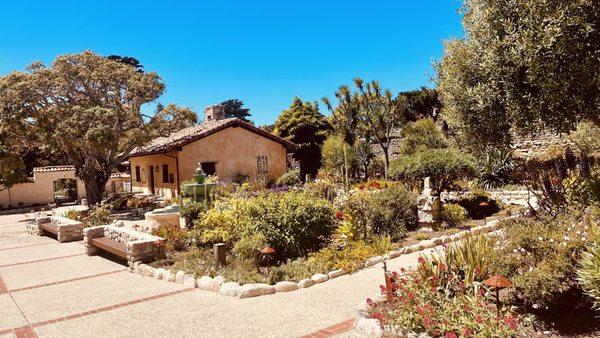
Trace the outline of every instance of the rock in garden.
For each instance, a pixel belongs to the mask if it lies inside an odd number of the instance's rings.
[[[239,298],[246,298],[255,297],[259,296],[272,294],[276,291],[274,286],[269,285],[265,284],[251,283],[253,284],[245,284],[239,287],[238,294]],[[228,284],[230,283],[225,283]]]
[[[177,272],[175,276],[175,282],[179,284],[182,284],[185,276],[186,275],[185,272],[180,270],[180,271]]]
[[[199,289],[209,291],[218,291],[220,284],[212,278],[209,276],[203,276],[197,279],[197,285]]]
[[[217,276],[212,279],[217,283],[219,287],[226,281],[224,277],[220,275]]]
[[[384,257],[387,259],[393,259],[399,257],[402,253],[402,251],[400,250],[394,250],[394,251],[387,252],[389,253]]]
[[[319,273],[320,274],[314,274],[310,279],[316,283],[321,283],[326,281],[330,278],[327,275]]]
[[[228,282],[224,283],[220,286],[219,291],[220,294],[225,296],[236,297],[238,294],[240,286],[237,282]]]
[[[315,284],[315,282],[311,279],[310,279],[306,278],[308,279],[303,279],[298,282],[299,289],[300,288],[307,288]]]
[[[183,278],[183,283],[185,286],[192,287],[196,287],[196,280],[194,275],[192,274],[186,274]]]
[[[368,267],[369,267],[382,262],[385,261],[385,258],[381,256],[377,256],[370,258],[365,261],[365,266]]]
[[[282,281],[275,284],[276,293],[277,292],[285,292],[294,291],[298,289],[298,284],[293,282],[287,281]]]
[[[165,272],[165,269],[163,268],[159,268],[154,271],[154,278],[157,279],[162,279]]]
[[[382,331],[380,323],[377,319],[362,317],[358,317],[355,323],[355,328],[360,332],[369,337],[382,337]]]
[[[337,278],[338,277],[346,274],[347,273],[345,270],[341,269],[337,269],[337,270],[330,271],[327,275],[328,275],[329,279]]]

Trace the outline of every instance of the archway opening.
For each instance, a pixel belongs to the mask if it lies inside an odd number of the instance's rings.
[[[57,180],[53,182],[53,186],[54,200],[57,206],[66,204],[77,203],[78,199],[77,186],[77,180],[70,178],[63,178]]]

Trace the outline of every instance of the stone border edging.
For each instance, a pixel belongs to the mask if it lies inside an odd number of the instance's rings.
[[[227,282],[223,276],[212,277],[208,276],[203,276],[196,279],[194,275],[181,270],[176,272],[162,268],[155,268],[139,262],[134,263],[130,271],[144,276],[197,288],[202,290],[216,292],[222,295],[231,297],[246,298],[268,295],[276,293],[294,291],[305,288],[348,274],[350,272],[340,269],[330,271],[326,273],[318,273],[308,278],[303,279],[298,282],[286,281],[281,281],[273,285],[258,283],[252,283],[240,285],[236,282]],[[432,239],[424,240],[412,245],[388,252],[385,256],[376,256],[365,260],[365,268],[403,255],[428,249],[444,244],[457,241],[469,236],[492,232],[497,229],[500,220],[490,220],[486,225],[474,227],[449,236],[442,236]]]

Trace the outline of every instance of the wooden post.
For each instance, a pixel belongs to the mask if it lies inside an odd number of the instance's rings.
[[[226,247],[224,243],[218,243],[213,245],[213,252],[215,265],[218,267],[221,267],[226,265]]]

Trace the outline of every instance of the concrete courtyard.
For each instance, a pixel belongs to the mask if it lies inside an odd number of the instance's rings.
[[[248,299],[237,299],[129,273],[124,264],[99,256],[87,257],[81,242],[60,243],[51,238],[31,236],[25,232],[25,222],[34,215],[20,214],[0,216],[0,337],[166,337],[180,336],[185,337],[297,337],[309,335],[320,337],[337,335],[341,337],[360,336],[351,327],[359,304],[376,293],[383,282],[382,264],[370,268],[301,290]],[[395,270],[416,264],[417,253],[402,256],[388,262],[388,267]]]

